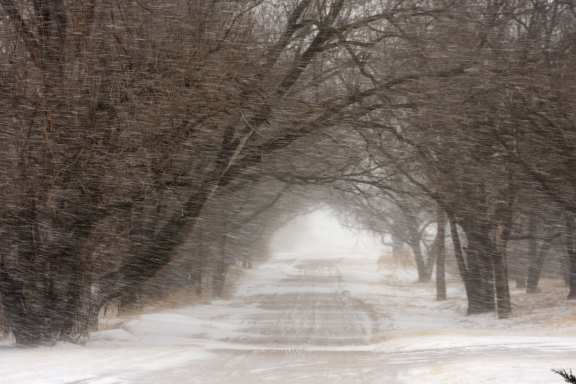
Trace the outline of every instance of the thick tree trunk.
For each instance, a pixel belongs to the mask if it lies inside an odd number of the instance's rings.
[[[528,282],[531,273],[534,273],[533,268],[537,266],[537,260],[539,255],[538,244],[538,231],[536,219],[535,215],[531,215],[529,219],[528,233],[529,237],[528,252],[528,265],[525,271],[526,273],[524,274],[524,269],[519,272],[517,271],[516,283],[516,287],[521,289],[526,288],[528,293],[529,289],[527,288]]]
[[[10,324],[10,329],[15,338],[17,344],[25,346],[52,344],[59,340],[78,342],[84,340],[91,328],[90,307],[90,285],[83,270],[85,266],[80,259],[71,253],[65,252],[43,272],[44,278],[38,281],[38,275],[2,268],[2,305]],[[26,280],[25,275],[31,276]]]
[[[511,225],[511,216],[507,216],[508,220],[496,226],[493,237],[493,242],[487,242],[487,246],[493,262],[495,291],[496,295],[496,308],[498,316],[501,319],[510,317],[512,309],[511,304],[511,299],[509,285],[508,265],[507,258],[507,248]]]
[[[495,311],[495,295],[494,272],[492,256],[489,247],[491,241],[488,232],[487,226],[474,224],[470,223],[466,223],[463,227],[468,239],[467,255],[468,265],[468,272],[470,284],[470,292],[468,314],[477,314]]]
[[[474,242],[469,240],[469,245],[465,257],[462,251],[462,247],[458,227],[453,218],[450,218],[449,222],[454,251],[460,275],[464,284],[467,297],[468,305],[467,314],[470,315],[484,313],[494,311],[495,307],[493,282],[491,278],[491,270],[486,272],[486,265],[492,265],[484,260],[480,260],[479,252]],[[484,276],[488,272],[489,276]]]
[[[212,289],[215,297],[220,298],[224,297],[224,289],[226,282],[226,276],[229,268],[229,264],[224,261],[220,260],[217,263],[214,273],[213,280],[212,279],[213,285]]]
[[[546,256],[552,246],[552,240],[544,240],[536,254],[531,256],[530,264],[529,264],[527,281],[526,288],[527,293],[531,294],[540,292],[538,287],[541,274]]]
[[[435,242],[436,244],[436,286],[437,300],[441,301],[447,299],[445,264],[446,255],[445,240],[446,217],[441,208],[438,208],[437,217],[437,234]]]
[[[82,342],[87,340],[92,323],[91,314],[92,299],[91,290],[91,273],[90,268],[91,264],[87,257],[83,258],[79,248],[75,254],[70,254],[71,264],[69,271],[69,281],[66,295],[69,299],[64,301],[64,305],[55,316],[62,318],[61,324],[61,338],[73,342]],[[53,298],[57,300],[62,301],[62,298]]]
[[[224,234],[220,241],[219,253],[213,278],[213,292],[215,297],[222,298],[224,294],[224,289],[226,281],[226,277],[230,263],[228,259],[226,250],[227,242],[227,234]]]
[[[424,259],[424,281],[429,282],[432,278],[432,276],[435,270],[435,269],[437,262],[438,251],[433,246],[429,253],[427,259]]]
[[[469,304],[468,309],[468,314],[477,314],[495,311],[492,271],[485,266],[490,265],[480,258],[479,251],[472,249],[468,247],[467,253],[470,288]]]
[[[565,238],[567,257],[568,255],[569,274],[567,279],[569,289],[568,300],[576,300],[576,232],[575,234],[576,226],[575,219],[571,214],[567,214],[566,219],[566,229]]]
[[[203,232],[201,228],[199,228],[197,236],[197,243],[194,254],[195,255],[191,272],[191,277],[193,285],[194,283],[196,293],[199,297],[203,294],[204,290],[204,271],[206,262],[203,237]]]
[[[498,250],[495,250],[493,254],[494,262],[495,287],[496,291],[496,305],[497,313],[499,318],[506,318],[510,317],[512,308],[511,307],[511,302],[508,279],[507,264],[505,255]]]
[[[413,252],[418,276],[418,282],[429,282],[431,279],[431,275],[432,271],[428,268],[424,258],[421,241],[420,233],[417,228],[412,228],[410,235],[410,241],[408,244]]]
[[[37,225],[37,213],[35,204],[30,204],[28,208],[19,212],[11,226],[15,242],[10,257],[4,257],[0,269],[0,292],[4,312],[10,324],[10,329],[18,344],[29,346],[51,344],[59,340],[82,341],[88,333],[90,327],[89,310],[91,303],[90,281],[91,265],[89,257],[83,252],[85,243],[98,219],[96,213],[86,210],[81,213],[70,211],[66,212],[69,219],[65,226],[57,228],[60,237],[50,242],[41,238]]]
[[[454,221],[454,219],[450,217],[449,221],[451,234],[451,237],[454,250],[454,254],[457,262],[459,272],[465,288],[468,304],[470,305],[471,300],[472,296],[471,289],[472,291],[471,284],[468,269],[464,255],[462,251],[462,247],[459,234],[457,225]]]
[[[412,241],[409,245],[412,250],[414,254],[418,277],[418,282],[429,282],[431,279],[431,274],[428,270],[425,263],[421,245],[419,240],[417,241]]]

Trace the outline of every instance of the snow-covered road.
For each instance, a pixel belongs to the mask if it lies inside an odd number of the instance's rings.
[[[357,345],[370,343],[378,324],[370,307],[357,298],[352,297],[344,287],[344,281],[338,265],[338,260],[307,260],[296,261],[290,260],[285,262],[296,266],[291,274],[281,279],[269,287],[269,293],[245,296],[241,299],[246,303],[255,305],[265,310],[246,317],[245,322],[248,326],[241,331],[245,334],[233,341],[245,344],[257,344],[289,350],[296,350],[305,346],[348,345]]]
[[[234,299],[147,315],[126,322],[121,329],[97,333],[86,348],[68,345],[32,350],[17,350],[8,346],[0,348],[0,383],[36,384],[75,383],[93,384],[166,383],[239,384],[275,383],[297,384],[380,383],[546,383],[561,382],[549,369],[575,367],[576,338],[558,332],[549,336],[546,330],[516,332],[514,320],[503,323],[488,317],[471,319],[462,316],[458,285],[452,287],[451,295],[457,297],[443,304],[434,303],[431,285],[416,285],[389,275],[384,281],[382,271],[377,271],[375,255],[340,250],[326,253],[281,254],[247,274]]]

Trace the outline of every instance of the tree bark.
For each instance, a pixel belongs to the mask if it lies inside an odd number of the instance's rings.
[[[493,252],[494,268],[496,299],[496,307],[499,319],[510,317],[512,308],[511,307],[511,302],[508,279],[507,264],[505,254],[501,253],[502,252],[496,249]]]
[[[431,281],[431,273],[429,273],[425,263],[421,245],[419,239],[416,241],[411,241],[409,244],[414,254],[418,277],[418,282],[422,283]]]
[[[493,268],[491,261],[480,253],[486,250],[477,243],[481,241],[476,237],[469,235],[467,253],[465,258],[462,248],[458,227],[453,217],[449,217],[450,230],[456,259],[460,275],[464,284],[467,297],[468,305],[467,314],[470,315],[495,311]]]
[[[59,340],[64,340],[76,342],[84,340],[91,328],[90,309],[91,301],[88,265],[80,255],[82,243],[81,239],[76,243],[72,244],[49,258],[41,252],[35,252],[34,257],[36,262],[32,265],[35,271],[31,273],[29,269],[22,270],[21,262],[15,269],[3,265],[0,272],[2,304],[10,324],[10,329],[18,345],[31,346],[52,344]],[[18,257],[22,258],[23,254],[19,253]],[[20,252],[27,252],[23,248]]]
[[[219,253],[213,278],[213,292],[215,297],[222,298],[224,294],[224,289],[226,281],[226,277],[228,270],[230,262],[227,257],[227,253],[226,249],[227,245],[227,233],[225,232],[222,236],[220,242]]]
[[[501,319],[510,317],[512,309],[511,304],[511,299],[509,285],[508,265],[507,258],[507,248],[511,225],[512,217],[509,210],[506,209],[501,212],[503,220],[493,228],[494,234],[486,243],[487,249],[493,263],[495,292],[496,296],[496,308],[498,316]]]
[[[530,215],[529,221],[528,232],[529,237],[528,252],[528,266],[526,269],[526,274],[523,273],[524,271],[517,272],[518,276],[516,278],[516,287],[521,289],[526,288],[528,294],[530,293],[528,287],[527,289],[528,282],[531,273],[535,273],[531,270],[537,266],[537,260],[539,255],[538,242],[538,235],[536,219],[535,215]]]
[[[576,235],[575,231],[576,229],[576,225],[575,220],[573,215],[567,212],[565,222],[566,222],[565,241],[569,267],[568,284],[569,289],[568,300],[576,300]]]
[[[495,311],[495,295],[494,272],[492,256],[488,248],[491,242],[486,225],[468,222],[462,225],[468,239],[467,255],[468,265],[468,272],[470,284],[470,297],[469,301],[468,314],[477,314]]]
[[[465,258],[463,252],[457,225],[452,217],[450,217],[449,220],[451,235],[452,242],[454,250],[454,254],[457,262],[459,272],[464,285],[469,307],[472,296],[472,292],[471,283]],[[470,312],[470,309],[467,310]]]
[[[538,286],[546,256],[552,246],[552,240],[545,239],[542,243],[536,254],[532,255],[529,266],[528,270],[528,274],[526,288],[526,292],[530,294],[538,293],[539,291]]]
[[[446,277],[445,268],[445,261],[446,257],[445,246],[445,239],[446,217],[441,207],[438,207],[437,216],[437,234],[435,244],[436,242],[436,286],[437,300],[442,301],[447,299]]]

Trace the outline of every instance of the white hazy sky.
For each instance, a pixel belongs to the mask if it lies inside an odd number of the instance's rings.
[[[381,245],[378,240],[366,232],[351,230],[341,225],[339,221],[331,211],[327,208],[318,210],[308,215],[299,218],[293,221],[278,232],[274,239],[277,244],[273,243],[273,247],[280,251],[297,251],[304,250],[317,251],[324,250],[328,251],[350,249],[364,250],[362,251],[380,249]]]

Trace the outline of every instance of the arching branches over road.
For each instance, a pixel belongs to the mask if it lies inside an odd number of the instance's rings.
[[[438,0],[250,0],[246,1],[136,0],[0,0],[0,79],[1,189],[0,229],[4,235],[0,264],[2,307],[18,343],[32,345],[84,337],[99,307],[114,298],[134,295],[172,263],[184,245],[208,232],[229,245],[234,232],[247,239],[265,238],[240,218],[260,217],[258,211],[281,201],[259,189],[278,191],[278,180],[299,184],[319,183],[359,188],[377,196],[366,205],[373,206],[391,190],[405,227],[408,222],[411,243],[417,248],[414,219],[421,208],[433,216],[446,213],[452,229],[462,230],[465,249],[455,251],[470,300],[470,314],[497,309],[502,318],[511,313],[507,274],[508,244],[528,217],[546,217],[547,222],[563,224],[558,231],[539,228],[534,233],[561,233],[571,259],[571,297],[576,296],[576,254],[573,244],[574,184],[573,118],[574,10],[569,2],[549,0],[460,1]],[[431,267],[421,265],[422,273],[430,274]],[[537,189],[538,199],[525,197]],[[541,212],[550,203],[558,209]]]
[[[497,310],[500,317],[508,317],[511,311],[510,294],[508,286],[509,244],[525,227],[526,217],[545,217],[547,222],[564,222],[559,231],[564,234],[570,269],[570,298],[574,298],[576,287],[574,254],[572,245],[573,157],[572,76],[568,66],[574,61],[574,11],[568,3],[559,1],[501,2],[463,1],[453,5],[442,15],[432,17],[425,23],[409,23],[402,28],[406,36],[411,36],[413,47],[403,47],[402,56],[406,61],[405,67],[422,68],[422,72],[461,65],[462,73],[424,78],[414,77],[390,101],[411,106],[400,111],[382,110],[361,119],[356,130],[365,142],[369,158],[362,168],[371,170],[357,184],[383,185],[398,189],[398,182],[387,175],[397,174],[444,210],[455,228],[459,227],[465,235],[465,251],[457,250],[458,264],[469,298],[469,314]],[[386,59],[361,64],[362,73],[370,82],[381,83],[389,71]],[[534,256],[536,265],[532,265],[531,290],[534,291],[534,276],[541,267],[540,256]],[[531,237],[549,231],[543,222],[540,228],[533,229]],[[546,252],[553,237],[538,239],[546,244],[542,252]],[[537,246],[532,246],[532,254],[538,254]]]
[[[2,227],[8,235],[2,258],[2,301],[18,343],[27,344],[50,342],[59,338],[74,339],[86,333],[89,315],[109,299],[136,290],[172,261],[177,249],[197,227],[203,210],[216,195],[224,195],[245,177],[258,181],[260,165],[301,139],[325,129],[350,122],[389,106],[378,99],[409,79],[405,75],[381,84],[350,83],[357,70],[349,53],[394,38],[386,31],[398,20],[423,17],[431,6],[420,2],[375,4],[363,1],[227,1],[207,2],[195,0],[145,1],[12,1],[0,1],[2,12],[2,125],[5,144],[2,154],[3,179],[15,181],[3,191]],[[113,270],[94,272],[93,236],[107,226],[110,231],[127,220],[130,224],[121,243],[110,246],[117,251]]]

